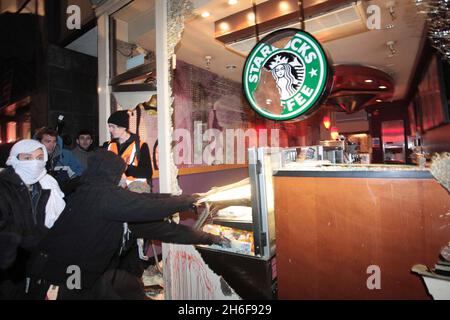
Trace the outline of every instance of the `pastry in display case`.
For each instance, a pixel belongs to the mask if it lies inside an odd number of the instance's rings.
[[[231,248],[223,248],[223,250],[237,253],[250,255],[254,255],[254,247],[253,232],[239,229],[232,228],[220,225],[214,224],[207,224],[201,229],[205,232],[211,233],[217,235],[225,237],[231,240]],[[221,246],[215,245],[211,245],[212,248],[218,248]]]
[[[231,241],[231,248],[222,247],[218,245],[202,246],[217,250],[221,250],[248,255],[255,255],[253,231],[253,222],[251,202],[251,188],[249,179],[245,179],[236,183],[218,188],[214,188],[209,192],[205,196],[200,202],[206,203],[204,209],[197,222],[196,227],[206,232],[225,237]]]

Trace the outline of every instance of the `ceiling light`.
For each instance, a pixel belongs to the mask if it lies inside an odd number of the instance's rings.
[[[373,80],[371,79],[367,79],[366,78],[365,83],[373,83]]]
[[[250,12],[247,16],[247,20],[250,22],[255,22],[255,14],[252,12]]]
[[[339,135],[339,129],[336,127],[331,127],[330,132],[332,140],[337,140],[337,139]]]
[[[273,13],[268,13],[263,10],[256,12],[256,20],[251,13],[253,8],[248,8],[244,11],[240,11],[228,17],[233,20],[233,27],[230,26],[230,32],[226,34],[220,29],[220,24],[227,20],[221,19],[215,22],[215,39],[223,43],[227,48],[243,56],[247,56],[255,41],[256,36],[254,29],[248,27],[256,24],[271,25],[271,29],[277,29],[283,27],[289,27],[298,28],[299,22],[299,17],[293,13],[298,12],[298,8],[292,0],[282,0],[278,1],[269,1],[275,3],[272,9]],[[306,19],[306,24],[311,23],[318,26],[313,33],[328,41],[367,31],[365,18],[361,16],[360,10],[364,10],[362,1],[353,1],[344,7],[338,10],[323,12],[316,16]],[[330,19],[338,19],[341,23],[331,28],[324,27]],[[257,11],[265,1],[255,1],[260,4],[255,7]],[[283,12],[282,9],[287,5],[287,11]],[[261,38],[266,33],[261,32]],[[319,2],[334,2],[334,1],[321,1]],[[240,1],[239,6],[245,2]],[[309,8],[304,0],[306,8]],[[224,0],[225,6],[228,6]],[[311,1],[315,3],[318,1]]]
[[[380,84],[379,89],[387,89],[387,87],[383,85],[381,85]]]
[[[229,24],[225,22],[222,22],[219,26],[220,30],[223,32],[228,31],[230,28]]]
[[[382,100],[378,99],[377,98],[376,102],[382,102]]]
[[[328,130],[331,126],[331,120],[329,116],[327,115],[325,116],[324,116],[322,120],[324,127]]]
[[[238,3],[238,0],[228,0],[228,4],[230,5],[234,5]]]
[[[285,12],[289,10],[290,8],[290,6],[288,2],[286,1],[280,1],[279,3],[279,7],[280,11]]]
[[[201,13],[201,16],[204,18],[206,18],[210,16],[210,13],[207,11],[205,11]]]

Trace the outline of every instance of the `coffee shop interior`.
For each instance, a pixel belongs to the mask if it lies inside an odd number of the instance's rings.
[[[448,65],[437,50],[430,46],[431,41],[427,36],[427,17],[413,1],[324,1],[313,1],[311,6],[306,2],[305,14],[312,17],[305,21],[305,29],[318,39],[326,51],[333,66],[333,87],[317,113],[305,120],[279,123],[262,118],[248,107],[239,91],[245,59],[256,42],[254,23],[255,17],[250,1],[238,1],[234,4],[229,4],[225,1],[196,1],[194,16],[186,19],[183,33],[175,51],[177,60],[174,78],[174,90],[176,102],[174,119],[176,128],[187,128],[196,121],[202,121],[211,127],[213,122],[217,128],[276,128],[280,130],[279,145],[285,147],[319,145],[331,140],[345,139],[348,152],[353,158],[346,161],[369,163],[414,164],[417,160],[417,154],[424,153],[430,158],[433,152],[448,150],[444,137],[448,136]],[[149,21],[147,28],[131,10],[142,13],[153,10],[151,1],[135,1],[129,9],[125,8],[115,14],[117,41],[124,48],[116,53],[118,69],[127,45],[137,44],[149,52],[154,52],[155,38],[153,27]],[[274,30],[287,27],[300,28],[297,1],[256,1],[256,11],[259,21],[259,39]],[[368,30],[370,15],[367,11],[368,5],[377,5],[380,10],[380,29]],[[120,39],[120,25],[125,24],[133,34],[127,42]],[[210,89],[206,84],[212,78],[215,83]]]
[[[0,144],[4,146],[32,136],[35,129],[45,125],[55,126],[60,113],[65,117],[65,134],[72,137],[81,129],[92,130],[97,146],[110,139],[106,119],[116,110],[129,110],[130,129],[149,145],[153,161],[153,192],[191,193],[208,192],[210,203],[202,214],[180,213],[180,222],[209,232],[234,237],[235,246],[228,250],[215,246],[189,246],[154,243],[148,245],[148,254],[156,264],[144,278],[150,298],[159,299],[450,299],[450,271],[445,275],[434,272],[441,250],[450,250],[450,163],[450,80],[449,1],[407,0],[190,0],[160,1],[156,0],[70,1],[1,1],[0,8],[0,25],[26,15],[45,36],[39,37],[37,53],[12,60],[3,53],[0,78],[3,93],[0,102]],[[268,119],[253,110],[243,91],[243,76],[246,60],[256,44],[270,33],[285,28],[304,29],[318,41],[325,51],[329,66],[327,91],[309,115],[282,121]],[[222,133],[228,130],[249,132],[244,141],[243,161],[239,162],[239,146],[223,147],[197,161],[194,150],[210,150],[212,140],[203,134],[209,130]],[[81,8],[82,17],[80,30],[65,30],[67,6],[73,4]],[[36,79],[29,87],[20,84],[23,70]],[[381,275],[381,285],[373,280],[378,271]],[[270,107],[274,99],[268,95],[265,104]],[[173,133],[188,132],[191,139]],[[4,29],[0,27],[0,37],[5,39]],[[75,147],[69,139],[66,148]],[[35,38],[23,31],[23,37]]]

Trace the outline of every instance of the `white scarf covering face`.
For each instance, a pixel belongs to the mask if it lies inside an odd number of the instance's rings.
[[[64,194],[60,189],[58,183],[52,176],[48,175],[45,166],[48,156],[45,146],[36,140],[26,139],[16,143],[12,148],[6,164],[13,167],[16,172],[25,184],[30,185],[39,182],[42,188],[43,189],[50,190],[50,195],[46,205],[46,209],[45,224],[47,228],[51,228],[65,207]],[[26,160],[22,161],[17,158],[20,153],[30,153],[38,149],[42,149],[44,154],[44,160]]]

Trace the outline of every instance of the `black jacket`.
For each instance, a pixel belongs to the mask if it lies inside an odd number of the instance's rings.
[[[132,233],[135,238],[143,238],[153,240],[159,240],[164,242],[182,244],[205,244],[210,245],[215,243],[218,244],[221,242],[221,237],[195,229],[185,225],[179,224],[165,220],[165,221],[138,223],[130,223],[129,227]]]
[[[45,225],[45,207],[50,194],[50,190],[44,190],[40,188],[40,196],[35,206],[33,206],[28,188],[12,168],[8,167],[0,172],[0,300],[7,299],[21,298],[23,291],[22,285],[26,276],[26,268],[31,253],[37,246],[39,242],[47,233],[48,229]]]
[[[145,194],[134,193],[121,188],[117,185],[126,166],[122,159],[111,152],[101,149],[91,156],[88,161],[88,167],[82,177],[82,184],[75,192],[66,206],[64,211],[41,243],[41,259],[45,259],[45,263],[36,263],[37,267],[34,271],[34,276],[42,277],[51,283],[65,285],[67,277],[72,274],[67,274],[67,268],[72,265],[78,266],[81,271],[81,288],[90,288],[94,283],[110,265],[111,261],[119,252],[122,243],[123,231],[123,222],[139,222],[160,220],[176,212],[189,209],[197,196],[180,196]]]
[[[19,247],[29,250],[33,249],[45,235],[48,229],[45,225],[45,207],[50,195],[50,190],[41,189],[39,199],[34,207],[32,203],[29,189],[12,168],[8,167],[0,172],[0,249],[3,255],[7,251],[14,251]],[[0,267],[7,267],[5,262],[0,260]],[[10,243],[10,246],[3,248],[6,243]],[[11,245],[15,242],[16,246]]]

